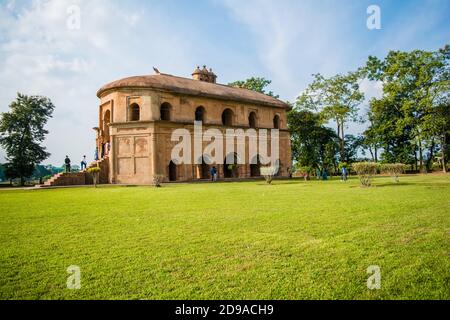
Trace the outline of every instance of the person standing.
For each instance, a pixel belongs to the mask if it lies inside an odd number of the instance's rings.
[[[217,180],[217,170],[215,166],[212,168],[213,172],[213,182],[216,182]]]
[[[347,181],[347,169],[344,165],[342,168],[342,181],[345,181],[343,182]]]
[[[328,174],[326,169],[324,168],[322,171],[322,180],[326,181],[327,179],[328,181]]]
[[[87,164],[86,155],[84,155],[81,161],[81,170],[82,170],[87,168]]]
[[[318,168],[316,168],[316,179],[319,180],[320,180],[321,176],[321,170]]]
[[[214,167],[211,167],[210,170],[211,182],[214,182]]]
[[[65,172],[68,173],[71,171],[71,162],[70,158],[66,155],[65,162]]]

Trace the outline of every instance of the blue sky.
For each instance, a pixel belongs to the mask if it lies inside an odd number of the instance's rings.
[[[50,133],[45,143],[52,155],[45,163],[61,164],[66,153],[76,162],[84,153],[92,160],[95,136],[92,127],[97,125],[98,102],[95,91],[102,85],[113,80],[132,75],[151,74],[154,65],[163,72],[188,77],[196,65],[206,64],[216,72],[220,84],[255,76],[261,76],[272,80],[271,89],[285,100],[293,101],[311,80],[311,74],[320,72],[328,76],[359,68],[371,54],[382,57],[390,50],[410,50],[414,49],[435,50],[450,42],[450,0],[413,1],[315,0],[308,1],[220,0],[172,1],[66,0],[16,1],[0,0],[0,112],[5,112],[18,91],[28,94],[38,94],[50,97],[57,108],[48,126]],[[367,7],[374,4],[381,8],[381,30],[370,30],[366,28]],[[66,9],[75,4],[80,10],[80,28],[72,31],[66,26],[70,15]],[[380,84],[364,82],[361,88],[369,97],[379,95]],[[348,132],[357,133],[364,129],[361,125],[349,124]],[[5,153],[0,150],[0,162]]]

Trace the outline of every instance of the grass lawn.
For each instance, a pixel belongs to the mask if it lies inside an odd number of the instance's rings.
[[[233,183],[171,184],[162,188],[107,186],[96,189],[87,187],[44,190],[0,190],[0,299],[450,299],[450,175],[404,176],[397,185],[388,178],[376,178],[374,188],[361,188],[355,178],[346,183],[335,180],[326,182],[293,180],[276,182],[270,186],[261,181]],[[81,290],[66,289],[67,268],[70,264],[81,267]],[[369,290],[366,285],[369,265],[378,265],[381,269],[381,290]]]

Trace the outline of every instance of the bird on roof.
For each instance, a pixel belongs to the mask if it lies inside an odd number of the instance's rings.
[[[153,67],[154,72],[159,75],[160,73],[160,71],[155,67]]]

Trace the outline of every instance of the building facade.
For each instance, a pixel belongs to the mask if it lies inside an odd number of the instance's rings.
[[[190,131],[193,137],[194,121],[202,121],[203,130],[216,128],[225,134],[226,128],[243,129],[254,128],[257,133],[262,129],[279,129],[279,176],[288,176],[291,163],[290,137],[286,124],[286,113],[289,107],[286,103],[266,95],[245,89],[216,84],[216,76],[211,69],[196,67],[191,79],[164,74],[155,69],[155,75],[131,77],[112,82],[102,87],[97,93],[100,100],[98,125],[96,143],[99,157],[107,157],[109,162],[108,175],[109,183],[137,184],[151,184],[155,175],[163,176],[163,181],[190,181],[210,178],[210,167],[214,165],[218,172],[218,178],[247,178],[259,176],[259,161],[253,164],[246,158],[245,163],[230,168],[225,158],[223,164],[209,164],[202,158],[196,162],[193,158],[191,164],[177,164],[172,159],[172,150],[178,142],[171,140],[173,131],[181,128]],[[203,142],[205,148],[209,142]]]

